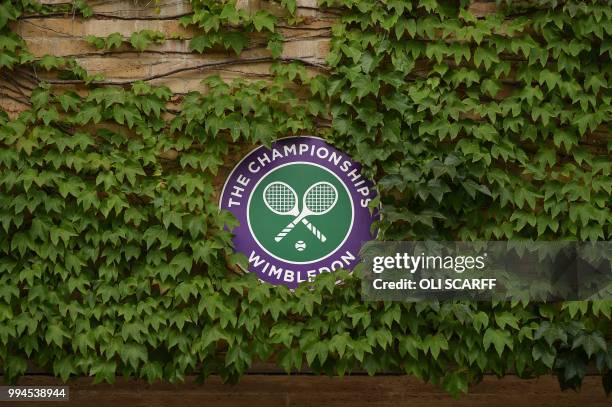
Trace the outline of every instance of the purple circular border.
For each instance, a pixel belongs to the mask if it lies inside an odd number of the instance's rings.
[[[365,183],[356,188],[347,174],[354,169],[361,175],[361,165],[352,159],[348,155],[326,143],[323,139],[311,136],[300,136],[279,139],[272,144],[272,148],[280,147],[281,151],[284,146],[306,144],[315,148],[324,147],[342,157],[341,162],[348,161],[352,164],[347,172],[342,171],[327,159],[321,159],[315,155],[314,157],[309,154],[278,158],[266,165],[266,169],[257,174],[250,173],[247,166],[251,161],[264,153],[272,154],[272,150],[263,146],[256,148],[250,152],[236,165],[227,178],[220,199],[220,207],[233,213],[241,224],[233,230],[234,235],[233,239],[235,250],[244,254],[248,257],[254,248],[260,256],[260,259],[293,271],[305,273],[310,270],[317,270],[322,267],[329,267],[332,263],[349,250],[355,255],[355,259],[346,267],[351,269],[360,261],[358,256],[361,246],[366,242],[376,238],[370,231],[372,223],[379,217],[376,213],[370,214],[369,208],[361,208],[360,201],[365,197],[356,191],[360,188],[366,186],[370,189],[369,199],[374,199],[376,195],[373,182],[361,176]],[[354,213],[353,225],[346,240],[339,248],[322,260],[305,264],[296,264],[277,259],[267,253],[255,240],[251,234],[247,221],[247,201],[255,185],[272,170],[282,165],[299,162],[310,162],[318,164],[329,170],[341,179],[349,191],[353,201]],[[229,201],[229,194],[232,190],[232,186],[237,185],[237,178],[240,174],[251,179],[243,194],[243,203],[240,207],[231,209],[223,203]],[[282,284],[292,288],[297,287],[297,282],[289,283],[265,274],[261,274],[255,270],[247,270],[257,274],[260,279],[272,284]]]

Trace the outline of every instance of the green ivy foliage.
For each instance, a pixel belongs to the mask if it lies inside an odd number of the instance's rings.
[[[94,46],[98,49],[110,50],[114,48],[118,48],[125,44],[128,44],[136,50],[143,51],[153,44],[162,44],[166,39],[164,34],[160,32],[151,30],[141,30],[131,34],[130,39],[124,39],[120,33],[113,33],[106,37],[101,37],[90,35],[86,36],[86,41]]]
[[[311,77],[303,65],[276,64],[272,81],[225,83],[217,77],[206,78],[207,93],[192,92],[176,100],[168,89],[138,82],[126,87],[100,85],[72,60],[48,56],[35,61],[9,24],[27,12],[45,10],[30,1],[0,1],[0,62],[3,72],[32,64],[84,82],[86,92],[40,84],[30,96],[31,108],[12,119],[0,111],[0,363],[7,379],[13,381],[26,372],[28,360],[65,380],[74,375],[92,375],[99,381],[113,381],[116,375],[179,381],[187,374],[219,374],[225,381],[235,382],[254,363],[271,360],[289,372],[307,367],[320,374],[341,375],[364,369],[369,373],[403,372],[439,384],[454,395],[465,391],[485,374],[532,376],[556,373],[563,388],[577,388],[589,369],[600,373],[606,392],[612,390],[612,302],[520,303],[362,303],[358,273],[327,274],[293,292],[261,283],[253,276],[239,272],[245,259],[231,250],[231,228],[236,221],[217,207],[219,169],[232,164],[248,145],[267,144],[278,137],[307,133],[324,135],[329,142],[353,154],[377,181],[384,213],[379,235],[386,240],[538,239],[607,240],[610,236],[610,71],[612,11],[604,1],[534,1],[501,3],[499,13],[480,18],[469,12],[469,1],[324,1],[322,5],[343,9],[342,17],[333,30],[328,75]],[[235,36],[229,48],[240,54],[251,32],[276,33],[277,17],[236,11],[233,2],[193,1],[194,12],[184,22],[202,29],[202,36]],[[204,53],[215,40],[193,38],[192,49]],[[296,2],[282,2],[291,16]],[[85,17],[94,13],[80,2]]]
[[[423,1],[415,3],[391,0],[386,6],[378,2],[349,2],[349,12],[334,30],[333,46],[328,61],[335,69],[326,86],[318,86],[313,90],[329,98],[335,141],[356,152],[362,161],[378,170],[385,212],[390,222],[384,226],[387,239],[514,239],[518,238],[604,240],[610,237],[610,142],[607,125],[611,116],[609,83],[611,70],[609,49],[612,9],[604,3],[568,2],[561,7],[533,11],[527,16],[513,17],[514,10],[478,19],[456,2]]]
[[[196,26],[204,32],[193,38],[189,44],[190,49],[202,53],[220,44],[227,50],[232,49],[237,55],[249,44],[249,34],[260,32],[264,33],[268,40],[268,48],[273,52],[274,56],[279,56],[282,49],[281,43],[282,37],[276,31],[275,27],[277,20],[275,16],[264,10],[259,10],[252,14],[245,10],[236,8],[236,0],[225,1],[207,0],[195,0],[190,2],[194,10],[193,14],[182,18],[180,23],[186,27]],[[283,5],[292,16],[295,12],[296,8],[295,0],[283,1]]]

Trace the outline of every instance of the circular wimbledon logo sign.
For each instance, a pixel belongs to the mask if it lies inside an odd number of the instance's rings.
[[[293,289],[301,282],[314,278],[317,274],[343,268],[351,269],[359,262],[358,254],[363,243],[374,238],[370,230],[377,215],[371,215],[368,205],[375,195],[372,183],[363,177],[360,165],[318,137],[291,137],[277,140],[271,148],[259,147],[248,154],[230,173],[223,189],[220,204],[221,208],[231,211],[241,223],[234,231],[234,242],[236,250],[246,255],[249,263],[248,271],[257,273],[260,279],[273,284],[283,284]]]

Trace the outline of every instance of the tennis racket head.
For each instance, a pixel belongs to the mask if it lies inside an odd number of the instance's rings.
[[[338,193],[335,186],[328,182],[318,182],[309,187],[304,195],[303,202],[303,206],[311,213],[315,215],[321,215],[327,213],[336,205],[338,198]]]
[[[290,185],[280,181],[275,181],[266,186],[263,192],[264,201],[267,207],[276,214],[281,215],[289,215],[297,212],[297,194]]]

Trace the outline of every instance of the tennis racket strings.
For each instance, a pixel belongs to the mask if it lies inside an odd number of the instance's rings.
[[[309,187],[304,195],[302,209],[300,212],[297,203],[297,195],[293,189],[286,184],[278,182],[290,189],[289,193],[285,190],[279,187],[271,188],[272,184],[269,185],[264,192],[264,199],[269,208],[275,213],[280,214],[292,215],[296,217],[287,226],[277,233],[274,241],[279,242],[293,230],[297,224],[301,222],[322,242],[326,241],[327,237],[305,218],[312,215],[321,215],[327,213],[336,205],[338,198],[337,190],[333,185],[327,182],[319,182],[314,184]],[[282,198],[289,196],[290,195],[294,198]],[[278,211],[283,209],[285,212]],[[268,203],[268,195],[270,199]]]
[[[264,200],[269,209],[278,214],[283,214],[281,215],[289,214],[297,206],[297,197],[295,192],[291,187],[284,183],[280,182],[272,182],[264,191]]]
[[[334,186],[329,183],[324,182],[313,185],[305,195],[305,206],[315,215],[326,213],[336,204],[337,198],[337,192]]]

